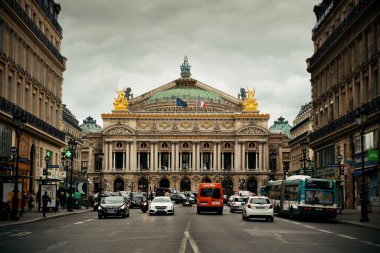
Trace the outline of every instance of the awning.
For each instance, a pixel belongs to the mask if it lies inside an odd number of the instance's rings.
[[[352,172],[352,176],[357,177],[357,176],[361,176],[362,174],[362,170],[360,169],[358,170],[354,170],[356,171]],[[371,172],[375,171],[376,168],[368,168],[364,170],[364,173],[367,174]]]

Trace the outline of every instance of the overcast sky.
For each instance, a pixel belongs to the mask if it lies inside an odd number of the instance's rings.
[[[310,101],[310,75],[306,70],[306,59],[313,54],[313,44],[311,40],[311,31],[317,21],[312,8],[322,0],[144,0],[55,0],[62,5],[58,20],[63,29],[62,54],[67,58],[67,68],[64,73],[63,90],[63,101],[82,125],[84,119],[90,116],[96,119],[98,124],[102,126],[101,113],[111,113],[116,95],[115,90],[130,86],[135,97],[172,81],[180,77],[180,69],[184,56],[188,56],[192,77],[197,80],[236,97],[242,87],[256,90],[255,96],[259,103],[260,113],[267,113],[271,115],[269,126],[282,115],[291,125],[302,105]]]

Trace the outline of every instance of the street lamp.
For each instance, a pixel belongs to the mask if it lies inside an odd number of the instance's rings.
[[[76,148],[77,143],[76,142],[73,138],[68,141],[68,145],[69,149],[67,153],[66,151],[66,156],[69,158],[71,158],[71,166],[70,171],[71,169],[70,178],[70,183],[68,207],[67,206],[67,211],[72,212],[73,210],[73,187],[72,189],[73,181],[73,175],[74,159]]]
[[[19,154],[20,138],[22,134],[22,131],[26,122],[26,119],[22,117],[20,111],[18,111],[13,115],[12,124],[16,133],[17,144],[16,147],[16,168],[14,180],[14,186],[13,197],[12,201],[13,201],[12,207],[11,218],[13,220],[19,220],[18,211],[18,191],[19,193],[18,186],[18,178],[19,158]]]
[[[48,167],[50,159],[51,154],[50,151],[46,151],[45,161],[46,163],[46,183],[48,179]]]
[[[272,151],[270,154],[271,167],[270,170],[271,168],[270,179],[273,180],[274,180],[274,174],[276,170],[275,168],[276,162],[276,155],[277,155],[275,151]]]
[[[369,222],[367,204],[368,206],[368,201],[366,188],[364,170],[365,165],[364,158],[364,132],[365,130],[368,117],[366,110],[362,107],[358,113],[356,115],[356,121],[358,126],[360,130],[361,144],[361,168],[362,184],[360,196],[361,208],[361,215],[360,222]]]
[[[98,159],[98,163],[99,177],[100,181],[99,179],[99,192],[101,195],[102,191],[102,162],[104,157],[104,153],[102,152],[101,152],[97,154]]]
[[[306,158],[306,154],[308,147],[308,145],[306,141],[303,141],[300,145],[302,152],[302,159],[299,161],[303,161],[303,166],[300,173],[301,175],[303,174],[307,174],[305,173],[306,171],[306,163],[308,159]]]

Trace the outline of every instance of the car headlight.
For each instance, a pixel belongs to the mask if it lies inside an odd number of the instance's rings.
[[[103,209],[102,208],[100,205],[98,208],[99,211]]]
[[[123,205],[118,209],[120,209],[124,210],[125,209],[125,205]]]

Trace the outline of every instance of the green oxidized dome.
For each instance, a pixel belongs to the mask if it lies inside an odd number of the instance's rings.
[[[284,121],[286,120],[281,116],[277,121],[274,121],[274,125],[272,125],[269,129],[270,132],[275,133],[281,133],[287,135],[289,139],[291,137],[290,133],[291,127],[288,123],[288,121]]]
[[[148,100],[150,102],[161,101],[170,100],[174,99],[179,98],[186,100],[194,99],[199,98],[200,100],[211,101],[209,100],[218,101],[222,101],[221,97],[218,95],[212,92],[192,87],[183,87],[179,88],[176,88],[159,92],[151,96]]]
[[[96,124],[96,120],[95,120],[90,116],[86,118],[88,119],[83,120],[83,124],[79,126],[81,127],[83,135],[84,134],[86,134],[90,132],[99,132],[103,129],[98,125]]]

